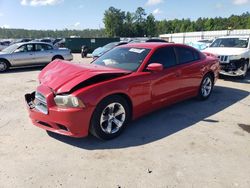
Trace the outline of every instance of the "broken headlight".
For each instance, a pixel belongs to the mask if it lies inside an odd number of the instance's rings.
[[[230,55],[230,60],[240,60],[241,59],[241,55],[232,55],[231,57]]]
[[[83,102],[78,98],[74,96],[68,95],[59,95],[55,96],[54,100],[57,106],[62,107],[77,108],[84,108],[85,106]]]

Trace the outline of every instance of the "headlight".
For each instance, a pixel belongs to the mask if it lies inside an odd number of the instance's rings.
[[[84,108],[85,106],[83,102],[78,98],[74,96],[68,95],[57,95],[54,99],[55,102],[57,106],[63,107],[76,108]]]
[[[230,55],[230,60],[237,60],[241,59],[241,56],[239,55],[232,55],[231,57]]]

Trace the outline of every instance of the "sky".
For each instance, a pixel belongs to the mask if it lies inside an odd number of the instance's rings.
[[[200,17],[227,17],[233,14],[241,14],[247,11],[250,11],[250,0],[0,0],[0,27],[11,28],[36,29],[38,30],[43,29],[56,29],[60,30],[65,28],[70,29],[98,29],[104,27],[103,20],[104,12],[111,6],[126,11],[134,12],[139,7],[143,7],[146,11],[147,14],[153,13],[157,20],[167,19],[167,20],[187,18],[194,20]]]

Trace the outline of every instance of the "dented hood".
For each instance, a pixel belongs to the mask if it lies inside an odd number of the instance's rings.
[[[70,90],[79,84],[84,82],[85,81],[98,75],[106,75],[108,74],[112,75],[117,74],[121,74],[121,75],[130,73],[131,72],[125,70],[112,68],[98,65],[90,64],[75,64],[65,61],[59,60],[55,60],[48,65],[43,69],[39,75],[39,79],[40,83],[47,86],[52,89],[57,93],[65,93],[70,92]]]

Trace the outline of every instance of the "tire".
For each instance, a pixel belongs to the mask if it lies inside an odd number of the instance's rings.
[[[5,60],[0,60],[0,72],[4,72],[8,70],[10,66],[8,62]]]
[[[205,100],[209,98],[212,92],[214,84],[214,80],[211,74],[206,74],[203,79],[200,85],[198,97],[201,100]]]
[[[55,59],[65,60],[64,59],[62,56],[57,55],[58,56],[54,56],[52,59],[53,62]]]
[[[130,108],[127,101],[122,97],[117,95],[116,95],[105,98],[101,101],[97,106],[92,116],[90,126],[90,130],[91,134],[98,138],[102,140],[109,140],[114,138],[120,135],[125,128],[131,117]]]
[[[240,76],[241,79],[245,79],[247,75],[248,69],[248,62],[245,62],[242,68],[241,68],[243,72],[243,75]]]

